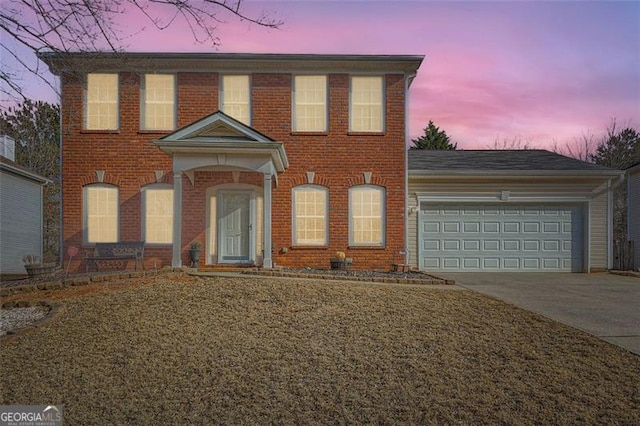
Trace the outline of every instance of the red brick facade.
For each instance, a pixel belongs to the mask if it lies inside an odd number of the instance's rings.
[[[373,134],[349,134],[349,71],[325,72],[328,77],[328,133],[292,133],[292,72],[251,72],[251,127],[276,141],[283,143],[290,166],[278,176],[278,185],[273,186],[272,226],[273,260],[277,265],[296,267],[306,266],[326,268],[337,250],[353,258],[353,268],[387,269],[392,258],[405,245],[405,74],[395,71],[383,72],[385,85],[385,132]],[[119,239],[123,241],[142,240],[141,188],[156,181],[155,171],[163,171],[162,183],[172,184],[172,159],[154,145],[153,141],[168,133],[140,131],[140,81],[144,72],[121,72],[119,76],[119,131],[83,131],[83,77],[62,73],[62,129],[63,235],[65,253],[69,246],[82,247],[73,269],[81,267],[81,259],[88,247],[83,247],[83,186],[97,182],[96,170],[105,171],[103,181],[119,187]],[[292,187],[306,183],[308,171],[315,172],[314,182],[327,187],[329,195],[329,245],[321,248],[292,247]],[[385,247],[379,248],[349,248],[348,189],[364,183],[364,172],[371,172],[371,183],[386,189]],[[196,171],[193,184],[185,177],[183,182],[182,262],[188,264],[188,247],[196,239],[206,246],[206,190],[212,186],[234,182],[232,172]],[[219,72],[213,71],[176,72],[178,129],[219,110]],[[160,267],[171,263],[172,249],[168,247],[145,248],[145,266]],[[240,182],[263,186],[261,173],[241,172]]]

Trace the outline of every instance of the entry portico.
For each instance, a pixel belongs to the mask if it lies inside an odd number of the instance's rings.
[[[154,141],[155,145],[172,158],[174,200],[173,209],[173,224],[172,267],[182,267],[182,236],[184,189],[183,175],[193,186],[195,171],[216,171],[235,172],[248,171],[261,173],[263,177],[262,212],[262,266],[270,269],[273,265],[271,254],[272,238],[272,184],[278,182],[278,175],[288,167],[288,161],[283,144],[272,139],[219,111],[218,111],[172,133]],[[208,252],[216,251],[218,262],[231,261],[255,261],[255,246],[257,242],[255,237],[253,213],[255,204],[246,190],[247,186],[234,179],[234,184],[225,185],[220,194],[219,201],[226,204],[219,207],[216,223],[209,224],[213,228],[218,227],[216,249],[209,248]]]

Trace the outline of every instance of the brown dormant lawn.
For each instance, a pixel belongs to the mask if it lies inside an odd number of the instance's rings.
[[[126,284],[110,283],[61,290],[44,297],[66,304],[66,310],[56,321],[1,344],[0,404],[64,404],[65,424],[265,424],[405,423],[640,424],[640,358],[579,331],[473,292],[435,289],[427,287],[269,278],[195,278],[179,274],[140,279]]]

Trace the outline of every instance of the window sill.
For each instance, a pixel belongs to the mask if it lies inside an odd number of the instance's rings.
[[[79,132],[82,134],[120,134],[120,130],[119,129],[115,130],[101,130],[95,129],[87,130],[89,129],[84,129]]]
[[[348,250],[386,250],[386,247],[384,246],[350,246],[349,245]]]
[[[313,246],[311,245],[299,245],[297,246],[292,246],[288,248],[291,250],[328,250],[328,246],[324,245]]]
[[[141,134],[167,134],[174,131],[175,130],[151,130],[141,129],[136,133]]]
[[[329,133],[326,131],[292,131],[290,136],[328,136]]]
[[[157,248],[162,249],[172,248],[172,243],[145,243],[144,247],[147,248],[153,249]]]
[[[382,131],[362,132],[363,131],[355,132],[351,132],[351,131],[346,134],[349,136],[385,136],[387,132]]]

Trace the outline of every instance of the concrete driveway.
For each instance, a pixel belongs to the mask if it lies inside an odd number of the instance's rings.
[[[640,278],[621,276],[604,273],[588,274],[556,273],[444,273],[437,276],[455,280],[457,285],[494,297],[557,321],[579,329],[640,355]]]

